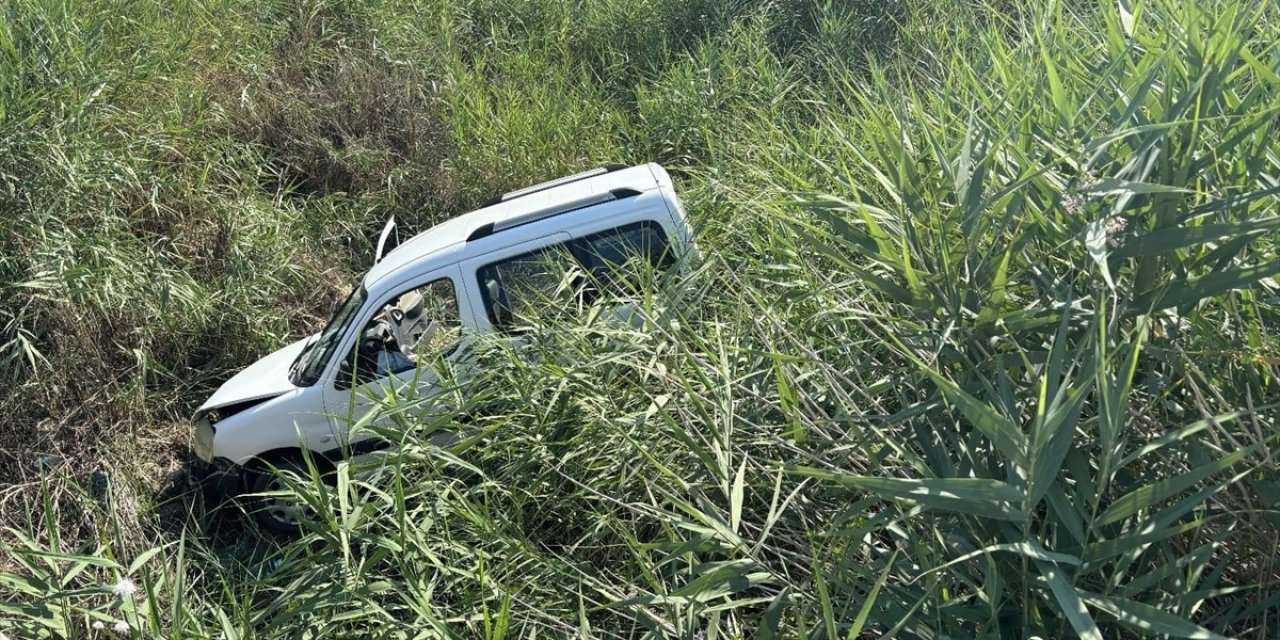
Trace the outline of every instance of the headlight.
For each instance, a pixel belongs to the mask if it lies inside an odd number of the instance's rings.
[[[195,436],[194,451],[197,457],[206,462],[212,462],[214,455],[214,429],[209,415],[204,415],[196,423],[196,431]]]

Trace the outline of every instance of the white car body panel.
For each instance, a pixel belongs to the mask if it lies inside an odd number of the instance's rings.
[[[383,255],[362,280],[367,298],[344,331],[316,383],[301,387],[290,381],[290,366],[315,336],[292,344],[265,357],[232,377],[196,410],[196,454],[207,461],[221,458],[242,466],[268,453],[305,447],[318,454],[330,454],[344,447],[348,425],[363,417],[388,390],[402,397],[429,393],[435,376],[423,367],[347,389],[336,383],[345,354],[351,354],[362,328],[386,304],[404,292],[445,276],[453,279],[463,335],[461,347],[448,357],[455,360],[465,352],[470,335],[494,331],[484,309],[476,270],[495,261],[637,222],[652,222],[660,225],[679,260],[696,256],[692,233],[667,172],[655,163],[611,171],[526,195],[508,194],[511,199],[448,220],[408,240]],[[542,214],[612,194],[623,193],[620,198],[541,218]],[[501,229],[485,236],[482,230],[491,224]],[[227,408],[231,415],[220,415],[219,408]],[[503,228],[503,222],[520,226]]]
[[[249,401],[277,396],[297,388],[289,379],[288,371],[291,364],[305,346],[308,341],[316,337],[312,336],[295,342],[264,357],[238,373],[221,386],[210,398],[197,409],[197,414],[208,410]]]
[[[300,442],[312,451],[317,453],[336,447],[338,434],[333,419],[323,410],[322,389],[317,385],[310,387],[299,387],[216,422],[213,455],[242,466],[269,451],[298,449]]]

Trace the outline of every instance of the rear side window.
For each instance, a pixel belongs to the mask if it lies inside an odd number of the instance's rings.
[[[509,330],[517,317],[534,305],[566,306],[592,302],[603,288],[613,293],[624,294],[634,292],[639,284],[624,275],[642,265],[630,264],[637,259],[658,271],[669,266],[675,261],[665,233],[659,224],[647,221],[626,225],[594,234],[566,243],[505,259],[482,267],[477,273],[484,305],[490,322],[499,330]]]
[[[618,274],[632,259],[637,259],[658,270],[668,267],[674,259],[662,227],[654,222],[646,221],[627,225],[588,236],[578,241],[578,250],[583,266],[594,276],[602,280],[616,280]]]
[[[559,295],[571,276],[570,272],[577,266],[567,242],[532,252],[511,257],[485,266],[478,270],[477,276],[486,313],[492,325],[502,330],[509,328],[517,317],[526,313],[537,306],[545,306],[565,296]]]

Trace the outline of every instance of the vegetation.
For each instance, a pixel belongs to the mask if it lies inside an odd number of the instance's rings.
[[[1280,11],[1274,3],[1189,0],[1086,2],[739,0],[330,1],[9,0],[0,10],[0,438],[0,637],[101,637],[122,619],[136,637],[1072,637],[1274,637],[1280,627],[1280,484],[1274,452],[1280,432],[1280,147]],[[400,450],[367,478],[341,463],[334,482],[289,477],[319,515],[298,540],[267,538],[225,510],[209,513],[185,483],[191,410],[231,373],[288,340],[315,330],[371,257],[368,240],[390,213],[421,230],[498,192],[614,160],[668,165],[695,224],[704,261],[690,276],[649,280],[643,329],[615,327],[593,312],[538,322],[526,346],[486,345],[481,376],[441,383],[475,419],[429,418],[388,397]],[[458,428],[466,437],[449,451],[420,444],[435,429]]]

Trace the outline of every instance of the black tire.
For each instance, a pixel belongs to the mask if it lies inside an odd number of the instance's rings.
[[[252,495],[247,505],[255,523],[260,527],[279,533],[296,534],[301,530],[302,524],[306,519],[315,517],[308,506],[295,500],[281,496]],[[282,491],[288,488],[280,473],[291,472],[306,481],[310,474],[303,459],[291,457],[274,461],[270,464],[265,464],[253,473],[248,486],[250,495]]]

